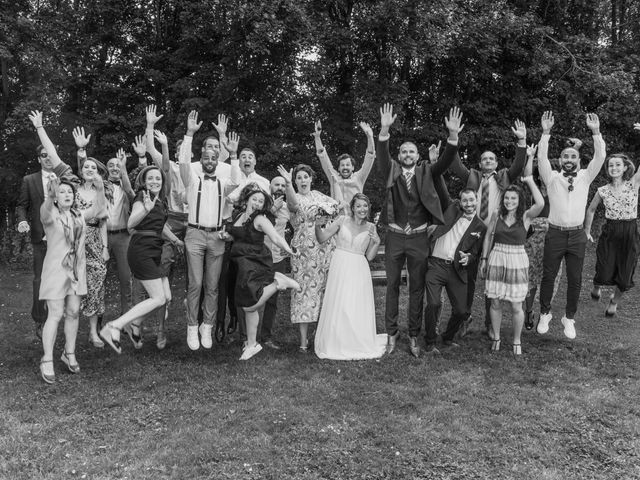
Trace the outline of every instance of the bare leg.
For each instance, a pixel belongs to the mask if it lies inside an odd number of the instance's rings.
[[[65,335],[65,352],[68,357],[75,355],[76,342],[79,323],[79,319],[80,297],[76,295],[68,295],[66,301],[64,331]],[[73,359],[69,359],[71,363],[75,363],[75,358]],[[95,316],[97,322],[97,315],[96,317]]]
[[[43,355],[42,360],[45,361],[53,361],[53,352],[55,341],[57,334],[58,325],[64,313],[65,299],[61,299],[59,300],[47,300],[47,305],[48,315],[42,330]],[[51,365],[51,369],[53,372],[53,368]]]
[[[301,323],[299,324],[300,334],[300,349],[303,351],[307,351],[308,347],[308,332],[309,324],[307,323]]]
[[[521,302],[512,302],[511,305],[512,311],[513,333],[513,354],[521,354],[521,349],[520,347],[521,343],[521,334],[524,321],[524,314]]]
[[[500,335],[502,315],[501,303],[499,299],[493,298],[491,301],[490,313],[492,330],[493,330],[493,340],[492,351],[496,351],[499,350],[500,344]]]
[[[255,307],[244,307],[245,315],[246,326],[247,342],[247,346],[252,347],[257,343],[257,332],[259,321],[259,315],[257,311],[253,309]]]

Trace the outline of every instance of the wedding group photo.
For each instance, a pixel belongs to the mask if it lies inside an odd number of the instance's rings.
[[[633,0],[455,0],[201,1],[190,0],[3,1],[0,32],[0,386],[0,478],[15,479],[360,479],[498,478],[511,479],[640,479],[640,302],[635,283],[640,244],[638,221],[640,162],[640,2]]]

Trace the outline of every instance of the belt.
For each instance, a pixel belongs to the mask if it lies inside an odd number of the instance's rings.
[[[549,223],[549,228],[561,231],[569,231],[580,230],[584,228],[583,224],[579,224],[581,225],[567,227],[559,226]]]
[[[161,238],[161,233],[151,230],[134,230],[133,235],[135,235],[149,237]]]
[[[433,257],[433,256],[428,258],[438,262],[439,263],[443,263],[447,265],[452,265],[454,262],[454,260],[450,259],[445,259],[438,257]]]
[[[98,227],[100,224],[100,222],[98,221],[94,222],[86,222],[86,225],[92,227]]]
[[[194,224],[188,223],[188,227],[207,232],[215,232],[220,231],[224,228],[222,227],[206,227]]]
[[[424,227],[416,229],[413,229],[408,232],[400,228],[394,227],[390,225],[389,225],[387,230],[397,233],[403,234],[409,236],[418,234],[423,233],[427,231],[428,227]]]
[[[108,230],[108,234],[114,234],[127,233],[128,231],[127,227],[122,229],[110,230]]]

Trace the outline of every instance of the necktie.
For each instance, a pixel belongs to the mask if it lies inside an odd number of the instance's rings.
[[[480,214],[479,216],[481,220],[485,221],[488,215],[489,201],[489,182],[490,176],[484,176],[481,185],[482,192],[481,193]]]
[[[412,185],[411,181],[413,176],[412,173],[413,172],[408,171],[404,173],[407,189],[410,195],[412,191]]]

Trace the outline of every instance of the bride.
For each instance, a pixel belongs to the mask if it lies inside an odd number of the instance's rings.
[[[380,241],[374,225],[367,221],[371,203],[366,195],[358,192],[350,203],[351,216],[341,216],[333,223],[323,229],[317,223],[315,228],[316,236],[319,242],[325,242],[336,234],[336,247],[331,260],[324,297],[314,344],[317,357],[337,360],[352,360],[378,358],[384,354],[387,334],[376,335],[375,308],[371,276],[368,262],[376,256]]]

